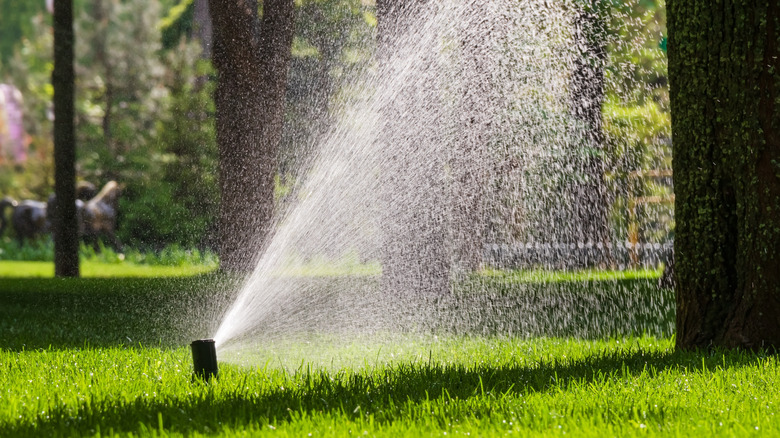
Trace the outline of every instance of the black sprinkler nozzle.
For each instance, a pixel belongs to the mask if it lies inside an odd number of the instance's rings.
[[[217,377],[218,373],[218,366],[216,353],[215,342],[213,339],[204,339],[193,341],[191,344],[193,359],[195,377],[208,381],[213,377]]]

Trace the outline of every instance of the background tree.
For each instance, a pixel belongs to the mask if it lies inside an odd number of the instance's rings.
[[[163,15],[162,3],[139,0],[112,1],[106,0],[79,0],[85,3],[77,23],[79,36],[77,71],[77,135],[81,146],[79,156],[80,177],[101,185],[113,178],[123,184],[118,235],[120,241],[138,248],[159,250],[168,245],[202,246],[210,241],[206,235],[212,227],[216,197],[214,170],[216,156],[213,122],[213,105],[209,95],[210,85],[199,79],[208,76],[210,70],[200,60],[201,51],[198,42],[188,40],[181,34],[168,51],[162,50],[162,34],[156,29]]]
[[[161,34],[155,30],[167,3],[127,0],[120,3],[103,0],[76,0],[74,4],[74,28],[79,37],[76,47],[76,95],[77,177],[101,185],[114,177],[122,184],[117,235],[123,243],[140,250],[160,250],[166,246],[209,247],[219,197],[215,172],[217,157],[214,129],[213,86],[207,79],[212,72],[197,41],[180,34],[170,50],[161,49]],[[53,189],[53,174],[51,62],[53,50],[50,14],[41,12],[27,18],[37,30],[32,36],[18,41],[13,56],[1,72],[6,80],[24,90],[24,126],[30,136],[29,159],[23,166],[0,164],[0,193],[18,198],[45,200]],[[96,59],[94,50],[99,47],[107,53],[100,62]],[[96,25],[95,11],[102,11],[102,25]],[[107,98],[108,84],[112,84],[111,100]],[[112,150],[104,133],[107,126]]]
[[[35,199],[44,200],[51,192],[54,185],[54,174],[52,85],[53,33],[51,29],[51,15],[47,12],[39,12],[27,19],[35,26],[46,30],[36,34],[34,38],[18,40],[13,55],[6,63],[0,66],[2,82],[12,84],[23,91],[23,115],[24,129],[28,135],[28,160],[21,166],[12,163],[0,164],[0,193],[19,199]]]
[[[213,28],[213,63],[219,75],[215,94],[217,139],[219,161],[221,201],[219,211],[219,252],[222,270],[243,271],[250,269],[260,243],[270,229],[274,203],[274,178],[276,174],[278,149],[284,117],[284,100],[294,27],[294,2],[290,0],[268,0],[263,3],[262,24],[259,19],[257,1],[247,0],[218,1],[210,0],[209,5]]]
[[[686,348],[714,347],[777,348],[780,344],[780,160],[780,4],[773,0],[740,0],[732,2],[714,2],[707,0],[668,0],[669,54],[677,225],[675,244],[677,311],[677,347]]]
[[[54,91],[54,116],[55,192],[57,199],[54,209],[54,231],[55,250],[54,259],[56,276],[73,277],[79,276],[78,235],[75,188],[76,182],[75,162],[76,156],[74,116],[75,87],[74,58],[73,8],[72,0],[56,1],[54,13],[54,69],[52,77],[52,83]]]
[[[575,168],[581,169],[582,175],[568,187],[573,219],[569,224],[574,242],[606,243],[608,239],[608,216],[609,202],[605,185],[604,138],[602,126],[602,112],[605,90],[605,67],[607,63],[607,16],[609,12],[609,5],[604,0],[586,0],[577,2],[573,28],[574,52],[572,77],[570,83],[571,107],[573,138],[579,152],[572,155],[580,162],[575,164]]]
[[[123,194],[121,205],[122,225],[120,239],[137,247],[160,250],[169,245],[180,245],[186,248],[212,248],[219,195],[216,172],[217,160],[212,93],[214,82],[202,80],[212,72],[209,61],[201,59],[201,46],[197,42],[181,40],[166,56],[165,88],[168,92],[167,102],[158,114],[154,138],[144,150],[149,152],[147,160],[134,159],[133,168],[144,170],[134,175]]]
[[[165,17],[160,21],[160,25],[163,47],[167,49],[176,47],[184,35],[201,43],[202,56],[209,60],[211,56],[212,36],[213,32],[208,5],[208,0],[178,0],[175,6],[171,7]]]
[[[383,109],[380,137],[383,144],[381,210],[383,288],[389,293],[421,297],[442,295],[450,292],[450,274],[452,263],[447,233],[448,199],[445,194],[443,171],[446,145],[438,135],[439,115],[442,107],[436,67],[437,48],[423,42],[426,36],[416,32],[428,11],[429,2],[425,0],[380,0],[377,4],[379,54],[382,82],[397,87],[394,97]],[[402,73],[397,68],[405,61],[410,67]],[[399,81],[396,74],[404,74],[404,81]],[[419,166],[421,160],[426,160],[426,166]],[[413,193],[417,195],[412,200],[407,195]]]
[[[603,154],[606,184],[612,206],[610,213],[612,242],[630,241],[629,228],[633,227],[639,242],[666,243],[674,238],[674,210],[671,201],[673,194],[672,178],[669,174],[672,168],[672,148],[666,49],[666,8],[663,0],[625,3],[612,3],[607,25],[610,36],[607,40],[608,61],[605,67],[605,94],[602,113],[604,139]],[[635,200],[640,197],[663,201],[636,206]],[[632,205],[636,207],[633,217],[637,222],[632,225],[630,212]],[[639,177],[652,174],[665,176]]]
[[[291,179],[304,174],[309,170],[307,163],[318,138],[330,129],[338,118],[336,113],[352,93],[350,87],[362,79],[359,75],[367,70],[366,64],[372,63],[374,26],[376,22],[372,6],[368,6],[357,0],[333,0],[325,2],[317,0],[302,0],[297,3],[296,22],[288,80],[286,102],[286,115],[279,159],[279,171],[282,181],[289,184]]]
[[[82,0],[85,4],[75,26],[78,34],[76,74],[78,78],[77,99],[77,130],[79,143],[85,145],[79,155],[83,177],[98,183],[113,179],[125,184],[132,184],[137,175],[136,162],[147,160],[150,154],[147,147],[154,139],[160,112],[164,111],[168,92],[164,83],[165,67],[158,54],[161,48],[160,35],[156,28],[161,13],[159,3],[142,1]]]
[[[32,20],[33,16],[44,11],[46,6],[44,1],[27,1],[21,2],[13,0],[0,0],[0,66],[10,60],[14,52],[15,44],[24,37],[30,38],[37,30],[35,25]]]

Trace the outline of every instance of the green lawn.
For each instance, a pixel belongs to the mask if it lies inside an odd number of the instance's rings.
[[[662,269],[611,270],[588,270],[566,271],[532,270],[503,270],[487,269],[480,272],[480,275],[487,278],[497,278],[509,280],[513,282],[533,283],[566,282],[584,282],[614,280],[636,280],[641,279],[652,280],[656,280],[662,275]]]
[[[164,279],[0,279],[0,436],[252,436],[260,434],[287,436],[440,436],[449,435],[660,436],[706,436],[779,435],[780,427],[774,412],[780,401],[780,369],[776,356],[761,353],[707,352],[675,352],[670,337],[601,335],[570,337],[510,337],[495,330],[486,335],[441,333],[435,339],[409,334],[373,345],[344,342],[336,346],[325,343],[275,345],[300,361],[298,366],[283,368],[270,355],[251,368],[222,363],[220,379],[208,384],[192,380],[188,341],[212,332],[231,290],[226,279],[211,275]],[[589,300],[615,300],[605,290],[610,288],[658,297],[647,280],[535,284],[535,290],[503,278],[495,285],[507,297],[570,295],[573,286]],[[305,360],[326,354],[350,359],[324,366]],[[621,316],[612,311],[592,316],[604,323]],[[574,305],[565,310],[574,314],[592,309]],[[668,320],[673,314],[660,312],[657,319]],[[667,327],[669,321],[657,321],[653,327]],[[626,315],[637,310],[624,308]]]
[[[174,266],[156,266],[127,263],[104,263],[92,261],[82,261],[80,267],[82,277],[167,277],[188,276],[207,273],[214,270],[214,266],[196,265]],[[54,262],[24,261],[0,261],[0,278],[45,278],[54,276]]]

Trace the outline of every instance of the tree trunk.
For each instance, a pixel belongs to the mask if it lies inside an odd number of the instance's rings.
[[[780,25],[780,6],[776,0],[738,0],[730,2],[706,0],[668,0],[668,26],[670,37],[668,47],[674,157],[676,234],[675,243],[675,263],[677,306],[677,347],[685,349],[718,346],[756,349],[780,347],[780,171],[780,56],[778,49]]]
[[[604,97],[604,69],[607,58],[602,0],[589,0],[578,10],[574,23],[574,41],[577,48],[574,60],[574,68],[571,81],[571,113],[575,123],[574,134],[576,146],[582,150],[576,156],[579,161],[575,167],[582,173],[580,181],[573,184],[570,195],[573,210],[570,224],[572,243],[606,243],[608,236],[608,202],[604,179],[604,164],[602,156],[604,137],[602,129],[602,109]]]
[[[445,195],[444,178],[445,157],[442,140],[438,133],[440,108],[436,71],[437,48],[424,41],[426,36],[415,32],[429,2],[425,0],[379,0],[377,4],[380,65],[383,86],[395,89],[382,91],[384,96],[393,96],[383,109],[382,150],[382,231],[384,235],[381,251],[383,274],[383,288],[387,293],[409,298],[434,297],[449,293],[451,260],[450,249],[447,244],[448,199]]]
[[[504,6],[486,3],[464,5],[458,9],[459,60],[458,71],[459,82],[458,137],[455,141],[450,166],[453,177],[450,198],[452,221],[452,232],[453,262],[458,271],[468,273],[479,269],[481,264],[485,232],[486,199],[489,182],[488,167],[489,149],[497,124],[495,118],[497,102],[502,99],[492,78],[496,69],[495,50],[502,30],[492,19],[496,15],[492,8]]]
[[[193,21],[193,37],[199,41],[202,49],[201,56],[207,59],[211,57],[213,28],[209,9],[208,0],[195,0],[194,4]]]
[[[55,118],[54,124],[55,193],[57,201],[53,213],[53,222],[55,275],[59,277],[79,277],[79,249],[75,186],[75,139],[74,116],[74,43],[72,0],[58,0],[54,6],[54,68],[52,77],[54,109]]]
[[[284,117],[284,100],[293,33],[294,0],[266,0],[263,5],[262,25],[258,17],[257,0],[233,0],[229,1],[209,0],[209,9],[213,25],[213,61],[218,73],[218,81],[215,94],[217,141],[219,152],[219,164],[221,196],[219,218],[219,252],[222,270],[244,272],[251,269],[255,257],[270,229],[274,202],[274,176],[276,172],[277,153]]]

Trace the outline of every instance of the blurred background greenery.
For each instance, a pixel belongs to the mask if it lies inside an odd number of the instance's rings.
[[[213,102],[214,72],[210,65],[207,15],[199,9],[200,0],[74,0],[76,41],[78,178],[100,186],[113,179],[122,185],[117,237],[125,244],[140,251],[157,252],[171,246],[205,252],[212,248],[216,212],[219,200]],[[665,6],[663,0],[599,1],[606,6],[608,61],[603,119],[606,141],[603,154],[613,194],[611,223],[615,240],[626,241],[631,228],[629,210],[636,207],[636,198],[668,200],[672,192],[671,176],[647,177],[654,171],[671,169],[671,142],[665,48]],[[371,63],[376,19],[373,0],[296,0],[297,18],[287,95],[286,119],[279,159],[277,197],[280,203],[291,192],[316,137],[334,123],[333,104],[349,98],[351,78]],[[51,87],[52,49],[51,17],[45,0],[26,1],[0,0],[0,82],[16,86],[22,93],[28,158],[22,163],[0,156],[0,195],[23,199],[45,200],[53,188]],[[666,241],[673,231],[673,214],[668,203],[642,204],[638,213],[644,241]],[[11,235],[5,234],[5,250],[0,259],[9,257]]]

